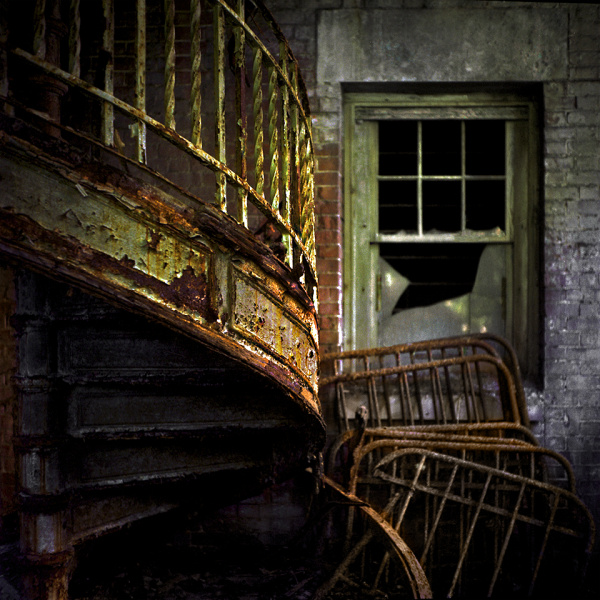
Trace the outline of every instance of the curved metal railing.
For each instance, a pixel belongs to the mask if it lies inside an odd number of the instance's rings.
[[[270,227],[267,243],[275,239],[279,257],[289,265],[314,296],[316,288],[314,219],[313,145],[307,95],[296,59],[272,16],[260,0],[191,0],[184,10],[176,0],[137,0],[128,3],[111,0],[70,0],[67,7],[58,0],[37,0],[31,14],[24,16],[27,36],[17,40],[8,36],[9,71],[1,73],[0,92],[10,110],[28,111],[22,96],[10,89],[23,60],[37,73],[63,87],[61,102],[73,98],[72,111],[78,100],[95,104],[94,123],[83,117],[78,124],[69,114],[36,110],[33,116],[47,120],[60,131],[98,144],[196,199],[208,200],[252,232]],[[178,182],[177,162],[189,158],[194,162],[187,170],[193,181]],[[164,141],[173,147],[165,152]]]

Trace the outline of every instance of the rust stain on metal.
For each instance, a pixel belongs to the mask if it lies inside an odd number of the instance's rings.
[[[373,508],[398,532],[403,531],[420,555],[418,562],[427,569],[435,596],[473,595],[474,585],[483,586],[479,594],[490,597],[500,589],[524,589],[530,596],[554,572],[559,572],[567,557],[576,556],[573,581],[582,581],[595,537],[595,525],[588,509],[575,494],[575,478],[569,462],[559,454],[541,447],[521,417],[527,411],[517,391],[523,387],[513,351],[504,340],[485,334],[329,354],[323,357],[334,374],[322,379],[322,385],[335,385],[339,406],[341,435],[331,445],[326,472],[340,482],[355,499],[372,498]],[[512,569],[515,550],[528,543],[530,568]],[[388,554],[382,559],[374,585],[375,590],[390,561]],[[350,430],[348,412],[361,401],[356,413],[356,429]],[[471,412],[452,409],[453,403],[467,403],[470,396]],[[450,543],[455,551],[438,562],[439,555]],[[491,382],[482,367],[485,363],[495,366]],[[541,568],[549,554],[556,567]],[[486,412],[484,390],[491,391]],[[470,516],[456,520],[457,509]],[[550,471],[561,485],[549,482]],[[504,420],[489,418],[490,414],[501,415]],[[347,565],[343,564],[336,574],[342,575]],[[494,401],[500,409],[490,410]]]
[[[164,294],[165,299],[170,300],[177,306],[186,306],[191,308],[201,314],[207,315],[210,313],[211,321],[216,320],[216,316],[213,310],[207,310],[210,305],[208,295],[208,282],[205,274],[201,273],[197,275],[192,267],[189,266],[185,268],[180,277],[174,279],[168,289],[168,296]]]
[[[233,370],[240,366],[257,374],[287,410],[293,402],[301,411],[301,423],[312,425],[306,438],[316,447],[324,442],[325,429],[317,394],[318,334],[316,316],[316,279],[314,246],[305,215],[313,213],[314,189],[310,181],[313,149],[307,95],[290,48],[262,2],[252,3],[253,25],[247,24],[243,0],[237,0],[237,12],[224,0],[193,1],[191,37],[193,82],[183,94],[175,95],[176,50],[182,29],[175,27],[175,3],[166,1],[164,124],[146,112],[147,82],[156,80],[156,36],[148,36],[146,16],[154,18],[156,3],[137,0],[134,11],[118,13],[115,0],[72,1],[68,47],[60,48],[62,2],[46,0],[14,13],[36,25],[30,40],[8,37],[16,46],[2,50],[7,56],[0,130],[0,166],[4,179],[0,215],[0,252],[28,268],[73,285],[184,334],[226,357]],[[48,465],[63,448],[61,440],[41,435],[17,440],[28,470],[23,476],[22,543],[32,566],[52,567],[44,575],[30,577],[31,598],[68,598],[67,573],[77,535],[72,529],[73,491],[86,480],[84,475],[64,494],[35,479],[35,473],[52,469],[61,474],[62,465]],[[269,107],[271,178],[267,186],[271,202],[265,199],[260,172],[252,187],[247,171],[249,106],[259,103]],[[213,155],[202,149],[201,130],[202,58],[211,54],[202,33],[201,6],[211,6],[214,29],[212,74],[203,87],[216,92],[213,119],[217,135]],[[179,157],[191,160],[190,172],[209,173],[212,186],[182,187],[172,180],[171,163]],[[250,86],[246,72],[247,58],[256,52],[271,78],[269,98]],[[248,222],[261,213],[283,241],[280,255],[256,237]],[[226,71],[224,33],[235,37],[235,103],[225,102],[233,80]],[[113,75],[125,57],[135,74],[132,93],[121,97]],[[192,102],[189,140],[175,130],[175,114],[185,114],[176,99],[187,96]],[[20,83],[34,79],[43,82],[40,104],[34,104]],[[135,32],[134,46],[115,45],[115,26]],[[117,464],[104,459],[107,476],[101,485],[119,485]],[[257,288],[238,286],[237,271],[261,281]],[[278,206],[278,161],[282,161],[284,207]],[[88,44],[81,44],[81,31],[90,31],[90,16],[99,15]],[[226,144],[225,128],[237,122],[236,144]],[[82,64],[96,70],[94,86],[82,77]],[[299,449],[291,443],[285,458],[297,462]],[[274,34],[279,43],[280,56],[270,54]],[[226,263],[232,257],[241,263],[238,271]],[[69,58],[69,72],[62,68],[61,54]],[[239,467],[252,466],[244,452]],[[292,143],[302,129],[302,145]],[[231,202],[226,202],[226,188],[233,190]],[[104,533],[103,525],[95,521],[96,533]],[[136,140],[127,143],[127,126]],[[113,512],[108,518],[112,526],[119,515]],[[235,162],[227,153],[235,146]],[[201,173],[194,185],[207,178]],[[172,153],[161,155],[166,145]],[[65,92],[67,103],[58,102]]]
[[[421,565],[414,553],[404,540],[382,515],[362,499],[344,489],[333,480],[324,475],[323,483],[350,505],[361,511],[368,521],[384,539],[392,554],[405,574],[411,589],[413,598],[428,599],[433,597],[431,586]],[[320,600],[327,597],[328,593],[333,589],[338,581],[344,579],[349,570],[358,567],[353,563],[362,561],[362,553],[368,544],[376,540],[373,531],[367,531],[357,541],[336,570],[326,583],[322,585],[314,596],[312,600]]]

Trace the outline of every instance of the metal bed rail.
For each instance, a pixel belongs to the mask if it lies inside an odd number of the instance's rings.
[[[504,338],[493,334],[485,333],[445,338],[381,347],[353,350],[324,354],[321,359],[322,385],[326,385],[344,374],[362,371],[379,370],[385,368],[430,362],[438,360],[471,356],[488,355],[503,361],[512,378],[520,414],[520,422],[528,428],[530,424],[518,361],[514,350]],[[348,428],[344,423],[342,429]]]

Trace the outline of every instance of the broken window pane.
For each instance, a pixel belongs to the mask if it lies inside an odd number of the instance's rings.
[[[407,282],[403,291],[392,308],[393,313],[410,308],[429,305],[451,299],[472,292],[481,255],[486,244],[457,244],[449,243],[423,244],[413,243],[411,244],[380,244],[380,257],[389,263],[393,269],[406,278]]]
[[[471,332],[501,331],[506,317],[505,312],[507,246],[481,243],[470,254],[471,259],[464,269],[460,268],[461,260],[457,255],[454,261],[445,259],[445,255],[436,256],[432,251],[427,258],[414,257],[412,261],[397,257],[379,258],[381,283],[381,303],[378,319],[380,345],[391,345],[399,341],[408,342],[453,336]],[[437,298],[434,303],[421,304],[420,293],[428,286],[421,281],[419,267],[424,267],[428,260],[433,262],[441,258],[442,264],[434,277],[445,281],[429,281],[430,291],[438,290],[428,298]],[[457,279],[464,279],[453,283],[443,273],[443,266],[453,269]]]

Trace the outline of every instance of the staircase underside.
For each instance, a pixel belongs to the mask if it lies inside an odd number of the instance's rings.
[[[12,318],[19,356],[16,380],[19,402],[15,445],[20,468],[21,551],[29,560],[29,597],[51,597],[48,586],[64,587],[74,545],[182,504],[220,506],[248,497],[308,466],[324,445],[324,427],[317,395],[318,340],[315,308],[297,278],[262,242],[215,207],[161,186],[116,162],[75,151],[60,140],[24,135],[17,120],[4,122],[0,143],[0,259],[15,271],[16,311]]]

